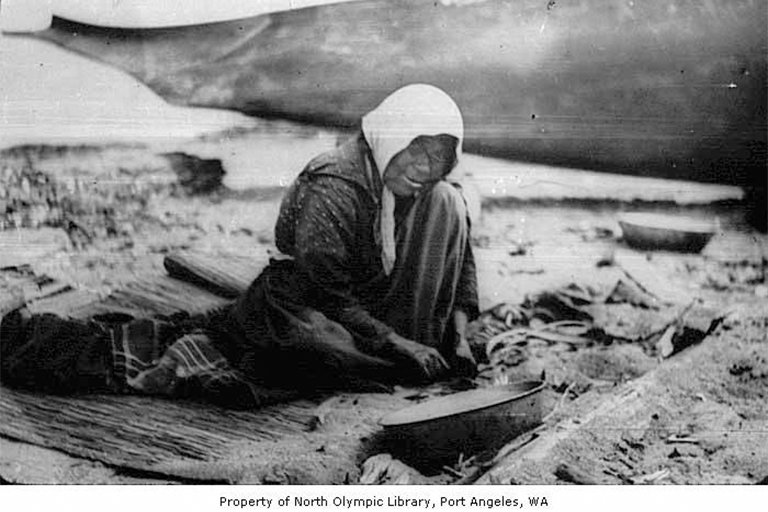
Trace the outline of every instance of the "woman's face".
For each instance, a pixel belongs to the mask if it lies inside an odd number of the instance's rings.
[[[439,181],[452,170],[455,164],[455,148],[457,140],[450,136],[420,136],[412,141],[410,145],[392,158],[383,175],[384,184],[397,196],[404,196],[409,197],[417,195]]]

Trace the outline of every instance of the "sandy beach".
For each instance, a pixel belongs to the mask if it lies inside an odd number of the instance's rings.
[[[624,261],[638,259],[661,281],[717,312],[717,327],[667,359],[660,356],[655,342],[590,342],[588,347],[530,342],[503,370],[505,380],[546,377],[546,421],[538,439],[474,475],[482,483],[563,483],[586,470],[592,483],[641,483],[649,474],[653,483],[698,484],[753,484],[768,479],[768,361],[766,357],[768,237],[753,230],[745,221],[741,188],[615,175],[469,156],[464,161],[478,216],[471,238],[478,260],[481,307],[486,312],[499,305],[518,306],[538,293],[575,283],[598,288],[614,283]],[[348,133],[220,111],[170,106],[128,75],[67,53],[48,43],[4,35],[0,40],[0,181],[0,297],[12,294],[21,269],[68,285],[75,289],[105,296],[141,278],[165,274],[164,257],[179,251],[251,258],[254,275],[268,262],[281,193],[311,157],[333,147]],[[0,434],[0,478],[5,483],[339,483],[360,478],[364,459],[376,453],[355,443],[374,432],[381,414],[407,402],[406,395],[434,393],[429,389],[400,389],[391,395],[364,393],[324,398],[316,411],[336,410],[321,427],[285,442],[275,456],[259,458],[256,447],[245,464],[233,450],[198,462],[197,471],[151,471],[115,461],[106,449],[85,458],[76,441],[38,442],[7,430]],[[701,253],[643,252],[628,247],[616,219],[626,211],[654,211],[718,222],[718,232]],[[416,483],[449,483],[461,480],[465,466]],[[486,361],[483,372],[496,378],[502,370]],[[318,447],[340,445],[339,454],[324,454]]]

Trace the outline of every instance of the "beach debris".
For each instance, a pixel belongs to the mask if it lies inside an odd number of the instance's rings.
[[[673,343],[673,338],[675,333],[677,329],[675,325],[670,325],[667,329],[656,344],[656,349],[659,355],[662,359],[666,359],[675,352],[675,347]]]
[[[493,307],[490,312],[497,320],[502,320],[507,328],[511,328],[517,325],[528,323],[526,313],[521,307],[505,303],[501,303]]]
[[[559,480],[570,483],[580,485],[595,485],[601,483],[585,470],[574,465],[575,464],[560,463],[555,469],[554,474]]]
[[[509,256],[523,256],[528,253],[528,249],[534,245],[532,242],[510,242],[507,252]]]
[[[676,443],[683,444],[700,444],[700,439],[693,437],[674,435],[672,435],[665,439],[665,443],[672,444]]]
[[[612,228],[605,226],[598,225],[585,221],[580,221],[577,226],[570,226],[565,229],[566,232],[572,233],[580,235],[581,240],[589,242],[589,241],[610,239],[616,238],[616,234]]]
[[[476,454],[466,459],[463,453],[460,453],[458,459],[457,463],[452,467],[446,466],[443,467],[447,472],[459,478],[466,478],[468,472],[474,468],[474,464],[477,459]]]
[[[574,393],[573,391],[576,386],[576,382],[571,382],[573,383],[568,384],[566,388],[563,392],[559,400],[553,409],[548,413],[544,416],[542,421],[545,423],[553,417],[563,409],[567,400],[572,393],[578,398],[578,394]]]
[[[602,252],[597,259],[595,265],[597,268],[610,267],[615,265],[615,249],[612,248],[608,248]]]
[[[660,470],[653,473],[640,476],[633,479],[635,484],[640,484],[651,485],[660,483],[665,480],[668,479],[671,473],[670,473],[669,469],[665,468]]]
[[[0,269],[0,309],[0,319],[6,314],[34,302],[53,297],[72,291],[72,285],[53,279],[46,275],[36,275],[28,264],[19,266],[7,267]]]
[[[561,392],[572,384],[576,386],[570,389],[580,394],[591,388],[609,387],[638,377],[663,360],[705,339],[725,314],[697,300],[685,304],[662,300],[648,289],[658,288],[656,284],[643,286],[622,271],[612,283],[601,283],[601,287],[573,283],[527,296],[520,305],[500,303],[481,314],[479,319],[470,325],[468,336],[476,360],[480,362],[478,378],[479,385],[499,385],[517,380],[531,378],[543,369],[551,370],[549,384]],[[683,297],[683,294],[660,292],[664,296]]]
[[[616,304],[627,303],[640,308],[657,310],[660,309],[659,299],[644,291],[632,281],[627,279],[619,279],[613,289],[605,299],[605,303],[610,304]]]
[[[524,269],[512,270],[507,274],[511,276],[516,275],[540,275],[545,273],[545,270],[542,266],[537,268]]]
[[[130,147],[117,145],[89,146],[22,145],[0,150],[0,177],[4,185],[0,191],[0,231],[16,228],[60,228],[76,248],[81,249],[108,239],[130,240],[144,224],[164,224],[163,219],[154,215],[148,206],[167,197],[185,197],[214,192],[220,188],[224,171],[219,160],[207,160],[183,153],[168,153],[160,155],[140,145]]]
[[[535,428],[516,437],[499,450],[495,455],[489,459],[481,459],[475,456],[463,461],[463,455],[460,455],[459,462],[454,469],[461,468],[457,471],[463,475],[451,483],[454,485],[471,485],[484,475],[488,471],[511,454],[529,444],[539,437],[540,433],[546,428],[543,424]],[[497,484],[501,484],[501,481],[497,481],[495,477],[491,476],[491,483]]]
[[[667,329],[656,345],[659,357],[666,358],[681,351],[686,348],[699,343],[717,327],[725,315],[722,311],[705,305],[693,304],[681,313],[677,321]]]
[[[541,340],[549,344],[563,343],[578,346],[583,346],[591,344],[591,340],[584,336],[591,330],[591,325],[585,322],[577,321],[556,321],[538,328],[532,328],[522,327],[503,332],[491,338],[486,345],[486,354],[490,362],[504,357],[508,352],[517,350],[516,346],[525,345],[534,340]]]
[[[373,456],[365,460],[362,465],[360,478],[358,483],[365,485],[416,485],[429,483],[429,479],[416,470],[397,459],[393,458],[391,454],[387,453],[382,453]]]
[[[521,307],[530,311],[529,317],[532,321],[537,318],[546,323],[562,320],[592,321],[592,316],[584,307],[602,302],[599,292],[587,286],[576,283],[571,283],[554,290],[546,290],[532,296],[528,296]]]
[[[671,283],[656,266],[651,263],[645,255],[632,251],[620,250],[615,253],[616,263],[623,271],[627,278],[643,291],[659,301],[663,305],[672,306],[682,304],[688,304],[693,301],[693,297],[685,291]]]
[[[178,183],[185,192],[191,195],[204,194],[214,192],[222,186],[222,181],[225,174],[221,159],[206,159],[193,155],[182,152],[171,152],[162,154],[168,161],[172,170],[174,171],[178,178]]]

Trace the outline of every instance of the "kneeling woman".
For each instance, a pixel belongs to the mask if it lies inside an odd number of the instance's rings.
[[[469,224],[466,205],[458,188],[444,180],[459,161],[464,125],[458,107],[444,91],[428,85],[412,85],[399,89],[363,118],[361,133],[331,152],[315,158],[296,179],[284,197],[275,231],[277,248],[291,259],[272,262],[236,304],[230,317],[240,354],[230,352],[230,360],[269,362],[269,357],[255,357],[256,352],[307,350],[350,355],[348,372],[369,361],[376,370],[372,360],[352,356],[356,349],[378,358],[399,363],[405,378],[409,370],[430,380],[439,377],[451,368],[467,373],[475,366],[464,332],[468,320],[477,315],[477,291],[474,261],[469,242]],[[296,336],[296,316],[308,327],[303,336]],[[334,348],[322,340],[328,329],[337,343]],[[240,363],[239,367],[251,375],[266,371],[250,369]],[[304,359],[292,353],[291,360]]]
[[[286,257],[273,259],[251,286],[205,334],[186,335],[169,345],[158,362],[135,365],[124,363],[122,380],[111,368],[111,382],[123,380],[122,390],[165,395],[187,394],[193,388],[209,398],[229,405],[248,406],[270,401],[269,386],[311,389],[331,383],[356,379],[372,381],[431,380],[453,373],[473,373],[475,364],[464,333],[467,322],[477,315],[478,303],[474,260],[469,242],[469,222],[466,204],[458,188],[446,180],[460,158],[464,123],[458,107],[448,95],[433,86],[418,84],[400,88],[362,119],[362,132],[334,150],[312,160],[285,193],[275,230],[277,247]],[[151,340],[133,339],[112,344],[112,361],[141,361],[140,353],[157,353],[157,345],[150,351],[140,349]],[[40,374],[43,370],[27,357],[11,356],[11,369],[4,363],[5,382],[24,371]]]

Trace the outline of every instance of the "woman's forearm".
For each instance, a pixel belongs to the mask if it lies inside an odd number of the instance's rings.
[[[454,334],[455,334],[452,338],[455,348],[461,340],[465,338],[468,321],[468,315],[464,310],[460,309],[455,309],[453,312],[452,319]]]

